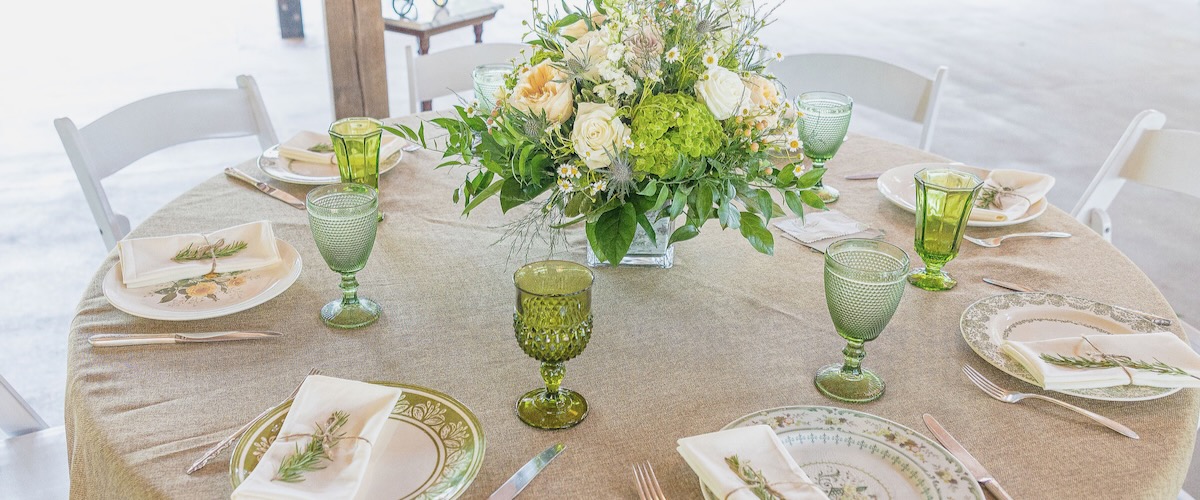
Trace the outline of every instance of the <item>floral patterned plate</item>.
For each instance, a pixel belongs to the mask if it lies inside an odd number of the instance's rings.
[[[961,163],[919,163],[895,167],[885,172],[877,179],[877,188],[886,199],[901,208],[911,213],[915,213],[915,183],[914,174],[925,168],[951,168],[974,174],[982,180],[986,179],[990,171],[983,168],[965,165]],[[1016,225],[1035,219],[1043,214],[1048,207],[1048,201],[1044,198],[1031,205],[1025,214],[1012,220],[1000,221],[968,220],[968,227],[995,227]]]
[[[281,294],[291,286],[299,276],[302,268],[302,259],[292,246],[281,239],[276,239],[282,263],[250,271],[229,272],[184,279],[146,287],[128,288],[122,283],[119,265],[113,265],[102,282],[103,293],[108,301],[116,308],[129,314],[150,319],[170,321],[183,321],[205,319],[223,316],[249,309],[264,303]]]
[[[356,499],[417,499],[426,500],[459,498],[473,481],[480,469],[484,457],[485,443],[482,427],[471,411],[454,398],[434,390],[417,386],[390,382],[371,382],[375,384],[401,388],[403,392],[373,448],[371,464]],[[235,489],[256,467],[262,455],[275,439],[291,405],[290,400],[273,409],[254,423],[235,445],[230,465],[231,484]]]
[[[989,363],[1012,376],[1037,386],[1032,376],[1021,364],[1000,351],[1000,346],[1005,339],[1027,340],[1040,340],[1097,333],[1112,334],[1147,333],[1165,331],[1142,316],[1101,303],[1086,299],[1047,293],[1014,293],[992,296],[979,300],[965,310],[960,321],[960,329],[967,344],[981,357]],[[1126,385],[1106,388],[1058,391],[1082,398],[1110,401],[1139,401],[1160,398],[1177,392],[1180,388],[1162,388]]]
[[[870,414],[847,409],[819,406],[789,406],[760,411],[742,417],[727,425],[724,429],[769,424],[804,472],[832,499],[984,499],[983,493],[975,479],[958,460],[937,443],[905,426]],[[715,500],[715,496],[702,485],[707,500]]]
[[[279,156],[278,144],[266,150],[259,156],[257,163],[260,169],[267,175],[277,180],[293,184],[310,185],[322,185],[338,183],[340,179],[336,165],[323,165],[301,162],[295,162]],[[403,156],[403,150],[398,150],[386,159],[381,159],[379,166],[381,175],[395,167],[399,164]]]

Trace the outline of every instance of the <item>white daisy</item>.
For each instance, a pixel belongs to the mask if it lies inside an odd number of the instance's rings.
[[[678,47],[671,47],[666,53],[665,58],[667,62],[678,62],[680,58],[680,52]]]
[[[777,50],[774,54],[774,59],[777,61],[782,61],[784,57],[783,53]]]
[[[796,137],[789,137],[786,144],[789,151],[795,151],[799,150],[802,146],[802,142]]]
[[[558,167],[558,175],[563,178],[578,178],[580,175],[580,171],[576,166],[569,164],[563,164]]]
[[[711,67],[716,65],[719,61],[719,57],[714,53],[710,52],[705,54],[703,58],[703,62],[706,66]]]
[[[607,182],[603,179],[602,179],[595,182],[591,183],[589,187],[590,195],[594,196],[600,192],[607,190]]]
[[[574,186],[567,180],[563,178],[559,178],[557,182],[561,190],[565,193],[569,193],[574,191]]]
[[[797,163],[793,171],[794,175],[798,177],[802,175],[804,173],[804,169],[802,164],[801,163]]]

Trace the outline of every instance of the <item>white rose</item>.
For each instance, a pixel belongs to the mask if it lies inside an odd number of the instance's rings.
[[[550,60],[540,63],[522,74],[517,84],[509,97],[510,105],[533,115],[540,115],[544,112],[547,119],[553,123],[560,124],[566,121],[573,113],[573,84],[567,81],[564,73],[550,65]]]
[[[599,65],[607,60],[608,46],[597,32],[592,31],[585,34],[575,41],[568,45],[564,51],[565,55],[579,62],[585,69],[583,77],[594,82],[600,81]]]
[[[559,33],[564,36],[567,36],[577,40],[585,34],[590,31],[586,20],[581,19],[569,25],[560,29]],[[599,27],[607,18],[602,14],[596,12],[591,15],[592,27]]]
[[[589,168],[595,169],[610,166],[609,153],[622,150],[629,135],[627,127],[616,115],[617,109],[606,104],[580,102],[570,138],[577,154]]]
[[[730,118],[748,106],[749,102],[747,87],[736,73],[719,66],[713,66],[707,70],[695,84],[695,91],[699,100],[704,103],[717,120],[724,120]]]

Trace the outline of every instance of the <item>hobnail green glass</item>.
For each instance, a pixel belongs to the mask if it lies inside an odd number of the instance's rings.
[[[511,73],[515,67],[511,64],[499,63],[497,64],[486,64],[478,66],[473,70],[472,75],[475,97],[481,111],[489,113],[495,108],[497,101],[496,94],[498,90],[504,86],[507,75]]]
[[[852,113],[853,101],[849,96],[834,92],[807,92],[800,95],[795,101],[799,115],[797,122],[798,132],[802,142],[805,156],[811,159],[813,168],[825,168],[825,163],[835,155],[845,139]],[[840,195],[837,190],[819,181],[816,193],[826,203],[836,202]]]
[[[592,331],[591,298],[592,272],[584,266],[573,262],[549,260],[531,263],[519,268],[514,275],[516,290],[516,306],[514,316],[515,337],[525,354],[541,362],[540,372],[546,387],[528,392],[517,401],[516,410],[521,421],[533,427],[543,429],[559,429],[572,427],[584,419],[588,411],[588,404],[582,395],[560,386],[565,373],[565,362],[581,354],[589,342]]]
[[[909,257],[903,250],[889,243],[868,239],[845,239],[829,246],[825,257],[824,280],[827,305],[838,334],[847,341],[847,346],[843,351],[844,359],[841,364],[832,364],[818,370],[814,381],[820,392],[836,400],[856,403],[873,401],[883,395],[885,385],[882,378],[861,366],[865,354],[864,343],[877,338],[890,321],[903,295],[905,278],[909,268]]]
[[[322,256],[332,270],[341,274],[342,297],[327,304],[320,311],[321,318],[329,326],[339,328],[357,328],[371,324],[379,318],[381,309],[377,303],[357,295],[358,283],[354,275],[365,267],[374,244],[378,223],[378,205],[377,192],[371,187],[360,184],[335,184],[315,188],[308,193],[306,203],[311,231]]]
[[[352,117],[335,121],[328,129],[337,162],[341,182],[363,184],[378,190],[379,168],[379,155],[382,136],[382,122],[371,118],[361,117]]]
[[[976,196],[982,185],[982,181],[972,174],[952,169],[941,168],[937,169],[923,169],[915,174],[916,188],[916,207],[915,250],[926,266],[916,269],[908,278],[909,282],[922,289],[934,291],[948,290],[956,286],[956,281],[942,269],[944,265],[957,256]]]

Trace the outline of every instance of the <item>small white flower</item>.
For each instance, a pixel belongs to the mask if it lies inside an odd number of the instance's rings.
[[[777,61],[782,61],[784,57],[783,53],[780,51],[776,51],[774,54],[774,59]]]
[[[709,52],[704,55],[703,59],[703,63],[704,63],[706,67],[711,67],[717,65],[719,58],[715,53]]]
[[[802,164],[801,163],[797,163],[793,171],[794,175],[798,177],[802,175],[804,173],[804,169]]]
[[[565,193],[569,193],[574,191],[574,186],[566,179],[560,177],[557,182],[560,189]]]
[[[600,192],[606,191],[607,187],[607,182],[603,179],[594,182],[589,185],[589,191],[590,195],[594,196]]]
[[[559,176],[565,179],[570,178],[579,178],[581,174],[579,170],[576,166],[569,164],[563,164],[558,167],[558,172]]]
[[[630,137],[625,137],[623,140],[623,146],[627,149],[632,149],[634,146],[634,144]]]
[[[666,53],[665,58],[667,62],[678,62],[680,58],[680,52],[678,47],[671,47]]]
[[[789,137],[787,140],[787,147],[789,151],[795,151],[799,150],[802,146],[802,142],[798,138],[794,137]]]

